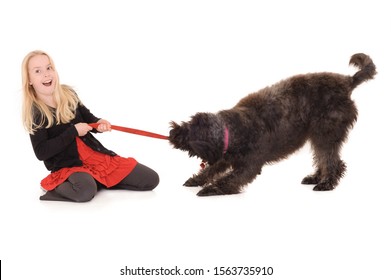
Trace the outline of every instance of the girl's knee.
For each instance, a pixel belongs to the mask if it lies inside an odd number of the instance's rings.
[[[68,179],[68,181],[62,184],[56,188],[56,192],[65,197],[71,201],[76,202],[87,202],[93,199],[97,192],[97,184],[93,177],[86,173],[78,172],[80,173],[75,173],[71,175]]]
[[[124,189],[142,191],[149,191],[154,189],[159,184],[160,180],[159,175],[152,169],[146,166],[139,163],[128,176],[123,179],[117,186],[120,188]]]
[[[97,186],[91,185],[87,186],[85,186],[80,188],[77,192],[77,194],[74,198],[76,203],[77,202],[87,202],[92,200],[95,196],[97,192]]]
[[[152,170],[151,169],[151,173],[148,177],[148,182],[146,182],[147,190],[152,190],[157,187],[160,182],[160,178],[157,172],[156,172]]]

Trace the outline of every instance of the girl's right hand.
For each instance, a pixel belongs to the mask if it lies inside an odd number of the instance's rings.
[[[77,131],[79,136],[85,136],[88,132],[92,130],[93,128],[86,123],[79,123],[75,124],[75,127]]]

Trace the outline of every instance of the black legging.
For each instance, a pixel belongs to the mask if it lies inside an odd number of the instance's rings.
[[[101,188],[105,188],[105,186],[95,180],[90,174],[83,172],[76,172],[69,176],[69,178],[64,182],[51,191],[49,191],[44,195],[39,198],[42,200],[64,201],[81,202],[86,202],[91,200]],[[159,176],[155,171],[139,163],[138,163],[132,171],[132,172],[116,185],[109,189],[122,189],[140,191],[146,191],[153,190],[159,183]]]

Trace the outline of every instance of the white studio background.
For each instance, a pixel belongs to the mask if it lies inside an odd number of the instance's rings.
[[[0,2],[1,49],[0,54],[0,73],[2,100],[2,171],[0,193],[0,256],[4,279],[162,279],[156,276],[120,276],[120,270],[126,266],[130,268],[202,268],[210,271],[204,276],[189,276],[185,279],[234,279],[212,275],[214,267],[229,266],[272,266],[275,274],[264,279],[390,279],[389,261],[391,249],[389,219],[390,212],[389,147],[390,92],[388,84],[391,72],[389,35],[391,30],[391,21],[385,1],[171,1],[73,1],[16,0]],[[369,53],[377,66],[378,74],[374,80],[359,86],[353,94],[360,112],[358,121],[343,149],[343,157],[349,169],[335,192],[315,193],[310,187],[300,185],[301,179],[312,171],[310,148],[306,146],[283,162],[264,168],[263,173],[241,195],[204,198],[196,197],[197,188],[184,188],[181,184],[198,169],[199,161],[171,148],[167,142],[113,131],[96,136],[109,148],[124,156],[132,156],[159,172],[161,181],[157,189],[149,194],[120,191],[102,192],[91,202],[83,204],[38,201],[42,192],[38,183],[48,172],[35,157],[28,136],[21,125],[21,63],[24,56],[35,48],[45,50],[53,57],[62,82],[74,87],[83,101],[95,115],[108,119],[113,124],[168,134],[170,120],[185,121],[193,114],[200,111],[214,112],[232,107],[243,96],[294,74],[323,71],[353,74],[357,70],[347,65],[351,55],[357,52]],[[235,279],[257,279],[250,276],[240,276]]]

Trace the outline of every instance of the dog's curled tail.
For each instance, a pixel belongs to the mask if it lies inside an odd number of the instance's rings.
[[[362,53],[357,53],[352,56],[350,60],[349,65],[357,66],[360,70],[356,73],[353,76],[352,88],[354,89],[357,86],[363,82],[373,79],[377,72],[376,71],[376,67],[373,62],[371,58],[367,55]]]

